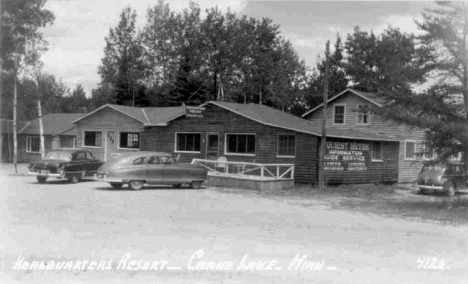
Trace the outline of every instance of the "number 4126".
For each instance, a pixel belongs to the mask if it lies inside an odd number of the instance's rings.
[[[446,269],[444,258],[438,259],[440,258],[434,257],[419,257],[417,260],[418,265],[418,269],[428,269],[441,270]]]

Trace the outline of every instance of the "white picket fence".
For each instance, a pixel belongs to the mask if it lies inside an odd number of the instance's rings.
[[[254,179],[269,180],[289,180],[294,179],[294,164],[266,164],[243,162],[232,162],[215,160],[193,159],[191,164],[198,164],[208,169],[208,173],[212,175],[216,175],[235,176]]]

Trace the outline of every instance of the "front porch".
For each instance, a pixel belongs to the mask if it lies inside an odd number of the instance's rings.
[[[192,164],[198,164],[208,169],[208,177],[207,184],[211,186],[248,189],[263,191],[269,191],[282,189],[286,189],[294,187],[294,164],[266,164],[243,162],[229,162],[223,159],[213,160],[197,159],[193,159]]]

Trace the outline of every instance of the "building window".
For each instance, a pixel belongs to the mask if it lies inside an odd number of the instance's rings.
[[[358,105],[357,108],[357,123],[360,124],[369,124],[370,113],[368,108],[370,107],[367,105]]]
[[[283,156],[294,157],[295,155],[295,135],[280,135],[282,134],[278,135],[278,142],[277,140],[278,146],[278,151],[277,155],[279,156]]]
[[[416,151],[416,142],[414,141],[406,141],[405,144],[405,159],[410,160],[411,160],[415,159]]]
[[[383,146],[382,142],[373,142],[372,145],[372,161],[383,161]]]
[[[139,149],[139,147],[140,133],[132,132],[122,132],[120,133],[119,146],[120,148]]]
[[[101,147],[102,139],[102,132],[98,131],[85,131],[84,134],[84,146],[91,147]]]
[[[200,148],[201,134],[197,133],[177,133],[176,136],[176,151],[183,152],[200,152],[201,146]]]
[[[345,122],[345,106],[343,105],[335,105],[334,108],[334,118],[333,123],[336,124],[344,124]]]
[[[26,145],[26,152],[33,153],[39,153],[40,151],[40,137],[38,136],[27,136]]]
[[[73,138],[73,148],[77,148],[77,138]]]
[[[226,153],[229,154],[241,154],[254,155],[255,153],[255,135],[251,134],[227,134],[226,137],[226,142],[227,146]]]

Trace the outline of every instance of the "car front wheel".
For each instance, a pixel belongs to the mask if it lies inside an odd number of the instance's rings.
[[[122,188],[123,184],[123,183],[122,183],[113,182],[109,184],[115,189],[119,189]]]
[[[136,191],[142,189],[144,184],[144,182],[139,180],[133,180],[128,183],[129,188]]]
[[[201,186],[202,182],[200,181],[192,181],[190,185],[191,185],[191,188],[195,189],[199,189]]]
[[[68,181],[71,183],[78,183],[79,181],[79,177],[76,175],[74,175],[70,177],[69,176]]]
[[[47,179],[47,177],[41,176],[37,176],[37,181],[40,183],[45,183]]]

